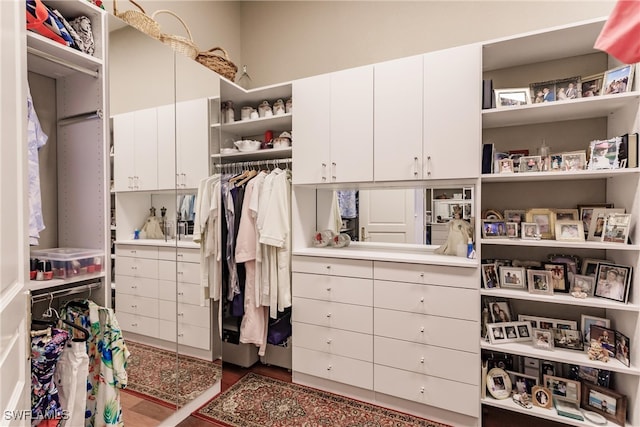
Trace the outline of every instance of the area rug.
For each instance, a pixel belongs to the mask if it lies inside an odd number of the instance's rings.
[[[134,392],[159,403],[165,403],[173,406],[177,403],[181,405],[190,401],[221,380],[222,372],[220,365],[205,360],[183,355],[176,357],[176,353],[155,347],[145,345],[127,340],[126,344],[131,354],[127,364],[128,385],[125,390]]]
[[[285,382],[253,373],[249,373],[228,389],[219,395],[193,415],[212,421],[217,421],[232,427],[288,427],[305,426],[350,427],[402,427],[450,427],[445,425],[326,392],[295,384]]]

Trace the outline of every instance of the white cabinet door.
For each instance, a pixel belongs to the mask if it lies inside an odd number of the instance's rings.
[[[135,120],[134,113],[126,113],[113,116],[113,133],[114,155],[114,190],[117,192],[130,191],[134,189],[133,178],[135,174],[134,125]]]
[[[135,160],[134,190],[153,190],[157,189],[158,182],[157,177],[158,157],[157,152],[157,111],[155,107],[150,109],[139,110],[134,113],[134,154]]]
[[[292,85],[293,100],[295,98],[295,112],[292,119],[293,132],[295,141],[292,145],[292,154],[297,170],[293,176],[293,184],[311,184],[329,182],[330,150],[329,137],[330,122],[331,76],[327,74],[294,81]]]
[[[157,138],[158,142],[157,146],[158,164],[158,189],[174,189],[176,186],[176,168],[175,121],[175,109],[174,105],[165,105],[157,108]]]
[[[481,47],[478,43],[434,52],[424,55],[424,178],[443,179],[466,178],[476,178],[480,174],[481,118]]]
[[[329,167],[329,182],[365,182],[373,180],[373,66],[355,68],[333,73],[331,77],[330,127],[331,163]],[[296,104],[296,116],[301,114]],[[296,164],[296,174],[301,165]],[[300,135],[295,135],[298,141]]]
[[[183,102],[176,103],[176,127],[177,149],[176,153],[178,188],[197,188],[200,181],[209,175],[209,149],[208,100],[204,98]]]
[[[377,64],[374,69],[374,179],[380,181],[422,179],[423,122],[423,56],[416,56]]]

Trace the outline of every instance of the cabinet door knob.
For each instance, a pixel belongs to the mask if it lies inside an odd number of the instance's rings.
[[[327,265],[326,268],[327,269],[331,269],[331,265]]]
[[[424,394],[425,390],[425,388],[423,387],[420,388],[420,393],[423,394]]]
[[[135,308],[133,309],[137,308],[137,305],[131,305],[131,308]]]
[[[184,335],[185,334],[181,333],[176,336],[180,337],[184,337]]]
[[[424,364],[425,359],[423,358],[425,357],[421,357],[420,362],[422,364]]]
[[[424,327],[421,327],[420,330],[421,333],[424,333],[425,329]]]
[[[421,278],[424,278],[425,274],[424,272],[421,272],[420,275]]]
[[[132,285],[131,288],[133,289],[137,289],[137,285]]]
[[[420,301],[421,303],[424,302],[424,297],[420,297]]]
[[[185,313],[181,312],[177,314],[179,315],[178,316],[182,317],[185,315],[183,314]]]
[[[333,368],[332,367],[330,364],[327,368],[327,371],[329,371]]]
[[[331,287],[326,288],[327,291],[330,292],[331,291]]]
[[[136,323],[132,323],[131,326],[133,327],[137,327],[138,324]]]
[[[332,340],[333,339],[327,339],[326,343],[329,344],[331,344]]]
[[[177,293],[179,296],[183,296],[185,294],[183,292],[179,292]]]
[[[327,313],[326,316],[328,318],[332,317],[331,316],[331,313]]]

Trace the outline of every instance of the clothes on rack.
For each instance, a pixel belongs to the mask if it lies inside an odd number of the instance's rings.
[[[179,195],[177,204],[180,215],[180,219],[184,221],[194,221],[195,218],[196,196],[197,195],[190,194],[186,195]]]
[[[46,144],[48,137],[42,129],[35,109],[29,86],[27,85],[27,136],[28,158],[28,192],[29,214],[29,245],[38,245],[40,235],[39,233],[45,229],[42,210],[42,204],[40,184],[39,165],[38,150]]]
[[[66,344],[58,362],[54,376],[55,382],[59,391],[60,403],[63,409],[67,411],[67,416],[66,425],[71,426],[80,426],[84,425],[87,398],[87,384],[89,369],[89,358],[87,352],[87,344],[83,341],[73,341]]]
[[[50,333],[39,334],[31,338],[31,412],[32,426],[43,425],[57,425],[63,416],[63,410],[54,378],[58,361],[70,334],[64,330],[56,328],[49,328]]]
[[[202,306],[206,298],[210,298],[217,301],[221,299],[222,261],[221,240],[219,231],[221,222],[221,175],[217,174],[200,181],[195,202],[195,211],[193,241],[200,244],[200,281],[202,292]]]
[[[341,217],[347,219],[352,219],[358,217],[358,208],[357,203],[356,190],[336,190],[337,198]]]
[[[89,427],[99,427],[124,426],[120,401],[119,390],[125,388],[127,384],[126,364],[130,354],[127,348],[120,328],[114,313],[110,308],[102,307],[89,300],[67,302],[61,312],[61,317],[84,327],[90,331],[91,335],[86,343],[89,362],[89,372],[86,393],[86,408],[84,426]]]

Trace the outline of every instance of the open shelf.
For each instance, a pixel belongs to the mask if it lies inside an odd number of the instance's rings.
[[[223,132],[231,133],[240,137],[245,137],[263,134],[265,129],[270,129],[274,131],[274,137],[278,136],[275,132],[292,131],[292,114],[289,113],[279,115],[248,120],[239,120],[232,123],[223,123],[220,127]]]
[[[573,180],[587,180],[611,178],[617,177],[623,175],[636,174],[640,174],[640,168],[626,168],[624,169],[594,170],[568,171],[548,172],[529,172],[497,174],[483,174],[481,177],[483,183],[502,182],[550,181]]]
[[[640,251],[640,245],[635,245],[609,242],[587,241],[578,241],[540,240],[533,240],[514,238],[516,239],[502,238],[484,238],[479,241],[483,245],[519,246],[536,247],[561,248],[584,249],[600,249],[626,251]]]
[[[230,161],[259,160],[267,160],[285,158],[290,158],[292,154],[292,147],[287,148],[271,149],[260,150],[249,152],[239,152],[228,154],[215,154],[211,156],[212,158],[221,159],[222,163]]]
[[[81,282],[89,281],[106,277],[106,272],[98,272],[100,273],[89,274],[75,277],[67,279],[56,279],[40,281],[34,280],[30,280],[28,287],[29,291],[50,290],[58,287]]]
[[[102,65],[102,60],[66,46],[44,37],[28,30],[27,35],[27,47],[60,60],[97,73]],[[35,54],[31,53],[28,56],[29,70],[56,78],[59,78],[76,73],[77,71],[69,67],[41,58]]]

